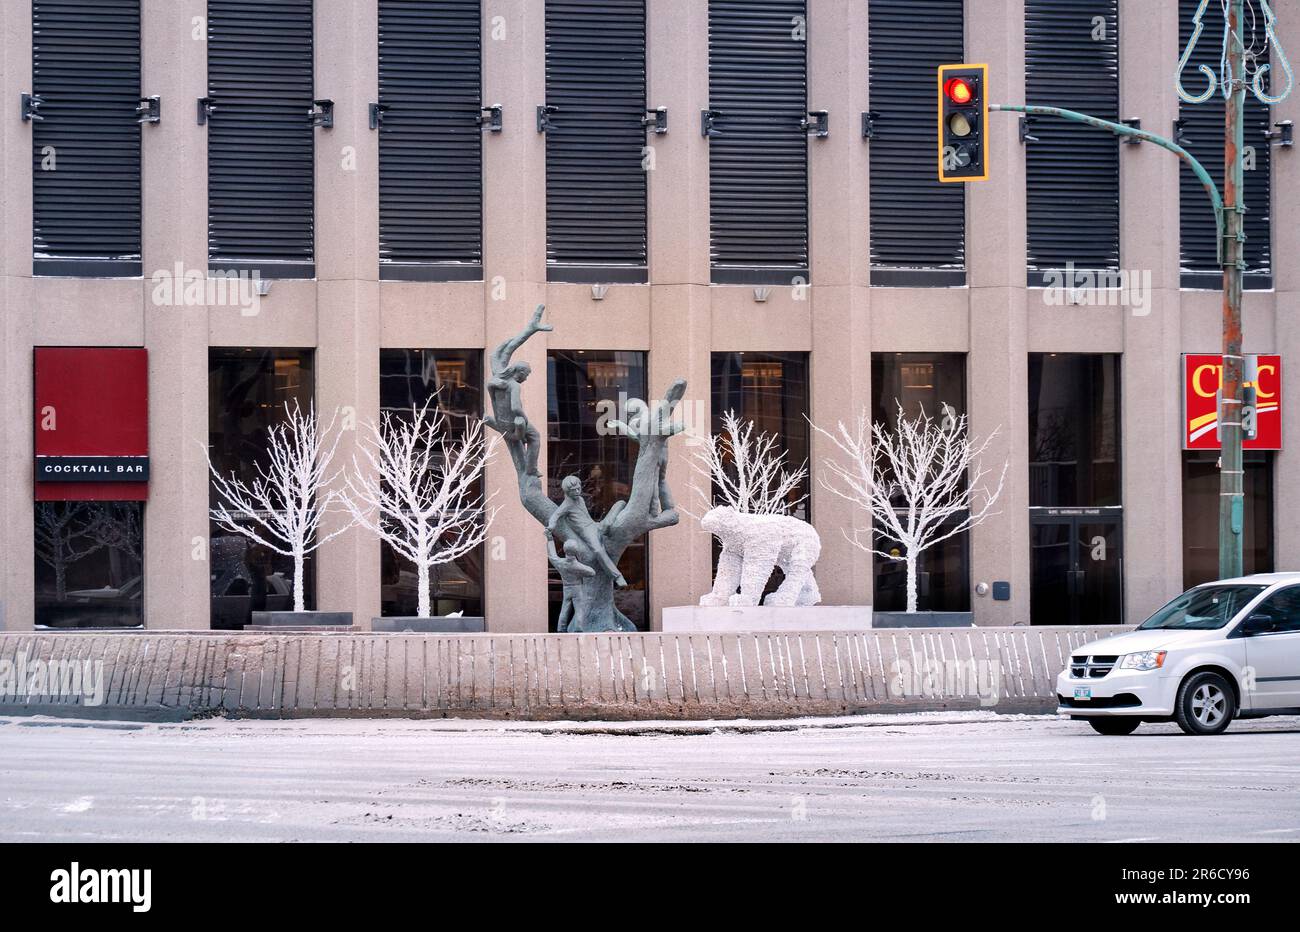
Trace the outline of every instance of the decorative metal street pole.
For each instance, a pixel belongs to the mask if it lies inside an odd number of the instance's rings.
[[[1242,278],[1244,271],[1244,201],[1243,197],[1244,105],[1246,90],[1245,56],[1242,31],[1244,0],[1229,0],[1227,27],[1227,56],[1225,81],[1224,196],[1225,205],[1222,253],[1223,273],[1222,372],[1218,430],[1220,442],[1219,578],[1232,578],[1243,574],[1243,533],[1244,499],[1242,437]]]

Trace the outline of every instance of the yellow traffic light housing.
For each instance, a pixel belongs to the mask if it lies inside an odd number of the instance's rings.
[[[962,182],[988,180],[988,151],[987,120],[989,109],[986,64],[949,64],[938,67],[937,94],[937,165],[939,182]]]

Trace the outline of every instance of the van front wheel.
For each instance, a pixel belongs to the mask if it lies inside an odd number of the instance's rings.
[[[1176,720],[1180,728],[1187,734],[1200,735],[1213,735],[1222,733],[1228,727],[1236,713],[1236,702],[1231,686],[1223,676],[1215,672],[1205,671],[1189,677],[1180,685],[1176,705]]]

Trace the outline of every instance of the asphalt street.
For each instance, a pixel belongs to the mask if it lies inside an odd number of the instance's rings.
[[[1191,739],[1171,725],[1146,725],[1130,737],[1102,737],[1081,723],[1047,717],[952,713],[770,723],[591,725],[434,721],[206,721],[180,724],[96,723],[49,719],[0,718],[0,840],[495,841],[593,840],[1274,841],[1300,841],[1300,718],[1238,722],[1223,737]]]

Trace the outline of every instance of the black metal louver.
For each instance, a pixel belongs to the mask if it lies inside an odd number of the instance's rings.
[[[547,252],[549,281],[640,282],[646,281],[646,175],[642,164],[646,137],[646,79],[645,0],[546,0],[546,96]]]
[[[482,278],[482,144],[481,13],[479,0],[380,0],[378,8],[379,156],[379,196],[380,278],[385,279],[424,280],[478,280]]]
[[[141,126],[138,121],[141,87],[140,0],[34,0],[32,6],[33,94],[40,99],[33,125],[33,275],[139,277],[141,270]]]
[[[1254,168],[1244,172],[1244,202],[1247,211],[1244,218],[1246,270],[1242,287],[1253,289],[1273,288],[1271,256],[1271,145],[1266,135],[1274,112],[1247,90],[1243,117],[1245,146],[1253,150]],[[1219,263],[1215,217],[1205,190],[1186,165],[1179,167],[1181,284],[1185,288],[1221,289],[1223,271]],[[1223,193],[1224,187],[1224,147],[1225,103],[1218,87],[1210,99],[1199,105],[1179,100],[1180,142],[1206,169]],[[1203,93],[1206,83],[1196,66],[1205,65],[1218,75],[1222,48],[1222,14],[1216,2],[1204,18],[1205,28],[1183,72],[1184,87],[1191,94]],[[1179,0],[1179,56],[1190,39],[1194,26],[1193,17],[1199,4],[1194,0]],[[1253,23],[1248,12],[1244,21],[1246,47],[1263,48],[1265,38],[1262,16]],[[1259,57],[1259,64],[1268,64],[1267,53]]]
[[[935,116],[936,76],[939,65],[964,61],[964,0],[872,0],[869,6],[870,205],[871,284],[880,286],[923,285],[964,285],[965,185],[939,183],[936,168],[937,126]]]
[[[709,85],[710,205],[712,282],[721,283],[787,284],[795,277],[808,277],[808,137],[804,122],[807,118],[807,12],[805,0],[709,0]]]
[[[209,266],[214,269],[257,271],[269,277],[314,277],[314,259],[313,12],[313,0],[208,0],[208,152]]]
[[[1119,268],[1119,138],[1090,126],[1042,116],[1031,120],[1033,140],[1027,142],[1027,250],[1029,286],[1043,286],[1045,272],[1063,269],[1069,264],[1080,270],[1115,270]],[[1026,103],[1074,110],[1119,122],[1119,84],[1118,0],[1025,0]]]

